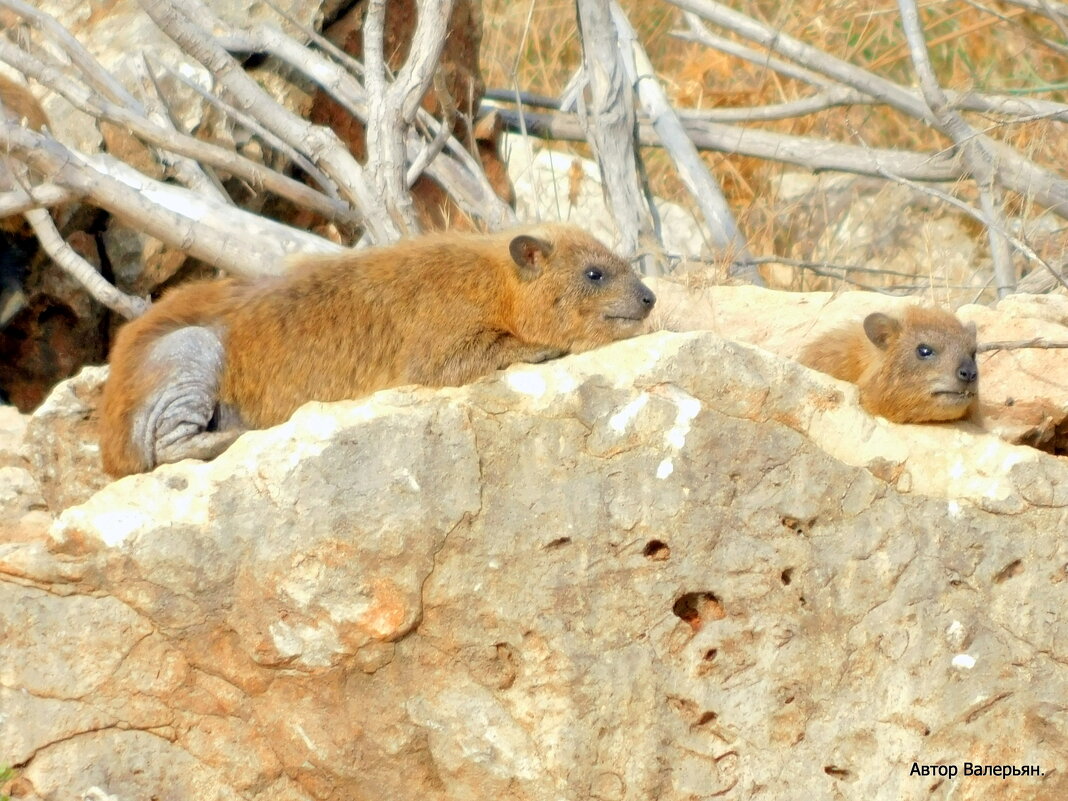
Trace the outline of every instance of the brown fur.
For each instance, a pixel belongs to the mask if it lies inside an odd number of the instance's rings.
[[[402,384],[459,385],[518,361],[534,362],[590,348],[636,334],[655,299],[626,263],[580,229],[564,225],[548,225],[494,235],[438,234],[370,250],[301,258],[284,277],[248,281],[234,278],[188,284],[166,294],[150,311],[120,331],[111,355],[111,373],[103,397],[101,440],[105,470],[117,476],[149,469],[131,441],[131,421],[159,379],[146,366],[152,345],[167,333],[188,326],[210,326],[219,330],[225,353],[218,401],[236,410],[248,428],[262,428],[285,421],[303,402],[353,398]],[[529,259],[529,272],[510,253],[522,241],[520,261]],[[605,275],[594,284],[587,274],[594,267]]]
[[[977,399],[976,332],[973,324],[964,325],[950,312],[934,308],[910,307],[898,318],[877,314],[870,315],[863,323],[854,323],[821,336],[803,349],[800,360],[805,365],[858,385],[862,405],[870,413],[898,423],[911,423],[956,420],[968,416]],[[918,356],[918,348],[925,345],[933,352],[926,359]]]

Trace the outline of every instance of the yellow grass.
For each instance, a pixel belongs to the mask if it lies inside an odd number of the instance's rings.
[[[933,61],[943,87],[961,90],[971,89],[1064,101],[1068,84],[1068,58],[1040,41],[1042,37],[1061,43],[1064,36],[1045,19],[1009,5],[989,4],[1001,18],[959,0],[921,3],[921,13]],[[672,100],[680,107],[701,108],[766,105],[809,96],[814,90],[761,67],[673,37],[670,32],[684,27],[679,10],[659,0],[621,0]],[[487,85],[558,95],[582,59],[573,0],[484,0],[485,29],[481,62]],[[893,0],[814,2],[810,0],[735,2],[730,5],[760,18],[796,38],[899,83],[911,86],[915,80]],[[795,168],[734,155],[706,154],[706,160],[722,184],[755,253],[802,254],[809,243],[785,240],[775,221],[782,211],[773,192],[778,176]],[[884,106],[831,110],[804,118],[767,124],[773,130],[877,147],[902,148],[934,152],[951,145],[943,136]],[[971,124],[1010,144],[1059,173],[1068,161],[1068,139],[1054,122],[1037,121],[1007,126],[970,114]],[[654,192],[690,205],[666,156],[656,150],[645,153]],[[1011,213],[1031,213],[1016,197],[1005,198]],[[975,227],[976,238],[983,239],[981,228]]]

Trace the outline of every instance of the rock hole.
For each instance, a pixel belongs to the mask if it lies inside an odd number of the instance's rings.
[[[794,700],[795,700],[793,695],[786,697],[784,700],[784,704],[787,705],[792,704]]]
[[[828,775],[841,780],[849,777],[850,773],[848,770],[831,765],[829,765],[824,767],[824,772]]]
[[[705,651],[703,656],[703,660],[707,662],[714,661],[716,657],[718,652],[716,648],[710,648]]]
[[[655,561],[663,561],[668,559],[670,555],[670,549],[668,545],[659,539],[654,539],[647,542],[643,549],[643,555],[648,558]]]
[[[700,715],[694,726],[697,727],[703,726],[713,721],[718,717],[717,713],[710,711],[706,711]]]
[[[572,541],[570,537],[560,537],[549,542],[545,547],[546,550],[553,550],[568,545]]]
[[[788,568],[783,570],[780,576],[782,584],[787,587],[791,583],[794,570],[793,568]]]
[[[1063,456],[1068,455],[1068,416],[1056,421],[1049,418],[1047,424],[1034,427],[1031,432],[1021,438],[1019,443],[1056,456]],[[1054,410],[1049,410],[1050,413],[1055,414]]]
[[[1002,583],[1020,574],[1023,570],[1023,564],[1021,559],[1015,559],[998,572],[993,579],[993,583],[998,584]]]
[[[800,520],[791,516],[782,516],[780,520],[782,526],[797,535],[805,535],[812,522],[811,520]]]
[[[922,736],[926,737],[930,735],[931,731],[930,728],[925,726],[922,732]]]
[[[717,596],[713,592],[687,592],[677,598],[673,605],[673,613],[682,620],[689,624],[696,632],[704,622],[711,620],[721,620],[727,615]]]

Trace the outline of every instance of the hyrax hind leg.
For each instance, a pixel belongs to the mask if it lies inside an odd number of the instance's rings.
[[[191,458],[205,460],[212,459],[226,449],[245,430],[239,416],[219,404],[219,388],[225,354],[222,341],[217,331],[201,326],[189,326],[172,331],[156,341],[148,351],[145,367],[154,377],[153,386],[134,415],[131,435],[134,444],[150,466]]]

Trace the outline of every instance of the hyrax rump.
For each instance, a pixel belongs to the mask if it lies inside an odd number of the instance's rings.
[[[628,264],[587,233],[569,225],[550,224],[498,234],[438,234],[375,249],[299,258],[284,277],[248,280],[233,278],[187,284],[166,294],[148,313],[121,329],[110,356],[111,371],[102,399],[101,446],[105,470],[116,476],[149,470],[157,465],[186,458],[214,458],[246,428],[263,428],[283,422],[304,402],[345,400],[402,384],[459,385],[517,362],[539,362],[638,334],[656,299]]]
[[[858,385],[862,405],[868,412],[898,423],[913,423],[957,420],[969,415],[978,394],[978,372],[976,360],[976,329],[974,323],[963,325],[954,314],[937,308],[908,307],[899,318],[880,313],[869,314],[864,321],[825,334],[803,348],[800,360],[805,365]]]

